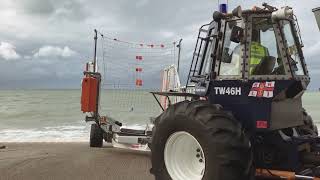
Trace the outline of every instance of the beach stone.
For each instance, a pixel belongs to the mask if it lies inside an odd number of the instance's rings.
[[[6,147],[7,146],[1,145],[0,144],[0,149],[5,149]]]

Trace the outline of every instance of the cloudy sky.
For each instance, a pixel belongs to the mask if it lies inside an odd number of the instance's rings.
[[[217,9],[217,0],[140,0],[31,0],[1,0],[0,13],[0,89],[25,88],[79,88],[84,64],[93,55],[93,32],[94,28],[113,37],[134,42],[169,42],[183,38],[182,67],[184,74],[190,63],[191,55],[195,42],[198,29],[200,25],[211,21],[213,11]],[[299,21],[305,46],[305,55],[312,78],[311,88],[320,87],[320,57],[320,37],[320,33],[316,25],[314,16],[310,9],[320,6],[320,0],[284,0],[280,1],[265,1],[280,6],[287,4],[293,7]],[[259,5],[264,1],[256,0],[229,0],[231,9],[241,4],[243,8],[250,8],[254,5]]]

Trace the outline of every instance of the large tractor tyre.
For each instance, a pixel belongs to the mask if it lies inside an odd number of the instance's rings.
[[[303,135],[309,135],[318,136],[318,129],[316,125],[315,125],[313,120],[311,116],[307,113],[305,109],[303,109],[303,117],[304,125],[298,128],[300,133]]]
[[[101,128],[100,128],[98,124],[95,123],[91,125],[90,138],[90,147],[102,147],[103,143],[103,132]]]
[[[251,146],[248,138],[244,133],[239,122],[229,113],[222,111],[221,107],[217,105],[212,105],[205,101],[184,101],[171,106],[161,115],[156,119],[153,131],[151,148],[152,156],[151,155],[152,166],[151,173],[155,175],[155,180],[240,180],[238,179],[249,180],[254,179],[254,171],[252,165],[252,155]]]

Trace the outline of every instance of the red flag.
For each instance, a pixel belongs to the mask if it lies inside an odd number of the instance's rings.
[[[143,56],[136,56],[136,60],[143,60]]]
[[[136,79],[136,86],[142,86],[143,82],[141,79]]]
[[[142,68],[141,67],[137,67],[136,70],[136,72],[142,72]]]

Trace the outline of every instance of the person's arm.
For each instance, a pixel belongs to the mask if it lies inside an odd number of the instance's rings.
[[[229,48],[224,48],[222,56],[222,62],[231,62],[233,51],[230,55],[229,52]]]

